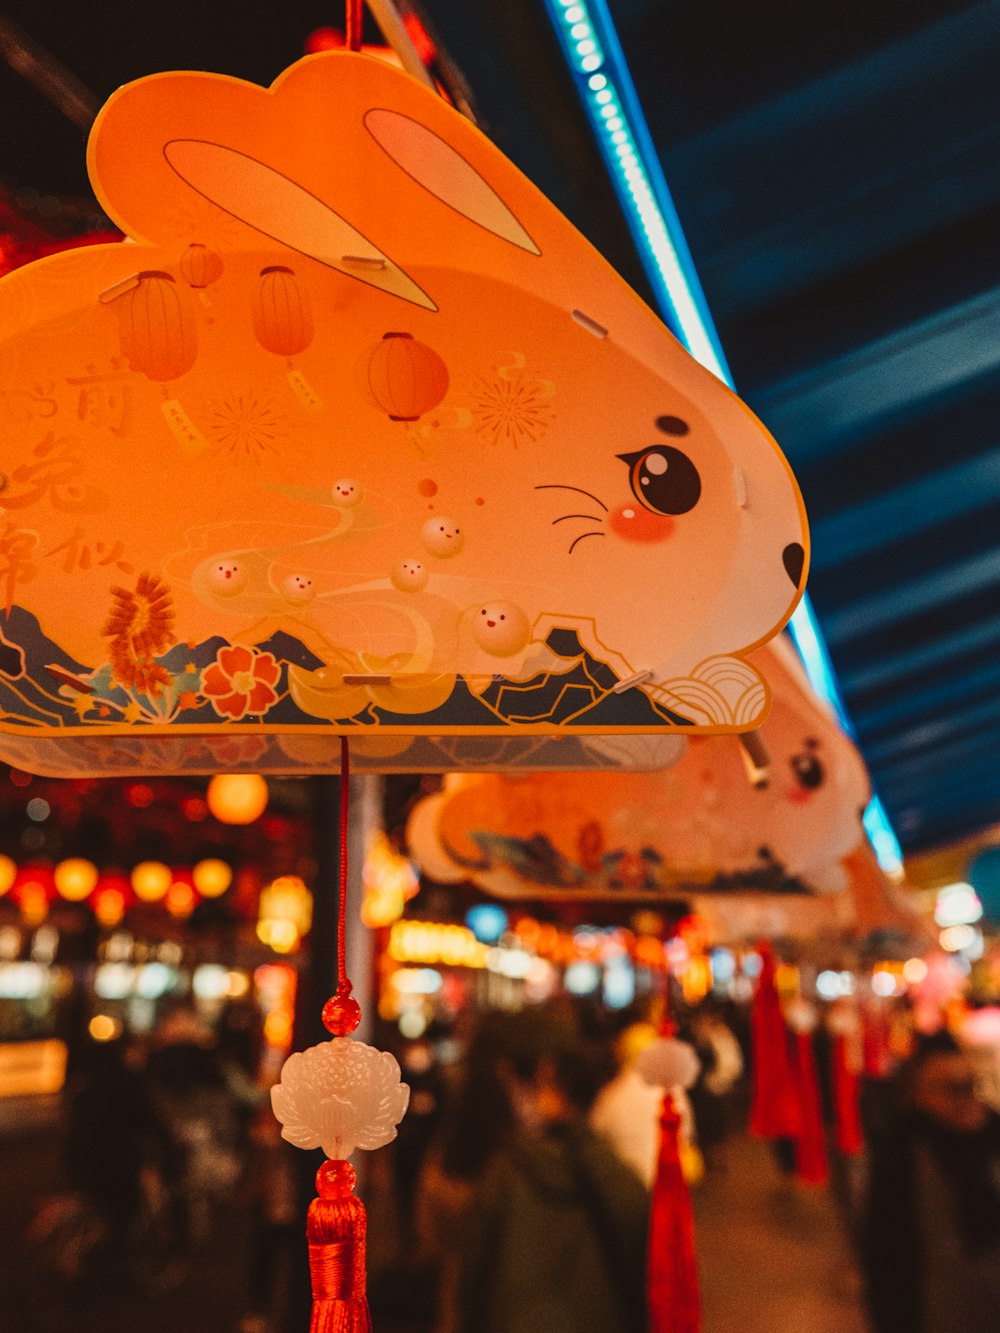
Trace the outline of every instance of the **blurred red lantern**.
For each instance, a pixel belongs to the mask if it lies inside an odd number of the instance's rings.
[[[55,894],[54,875],[49,867],[28,866],[18,870],[15,881],[12,896],[19,906],[22,922],[29,927],[39,926],[46,918],[49,911],[49,905]]]
[[[223,270],[223,262],[220,256],[213,250],[201,243],[194,242],[187,247],[181,260],[181,270],[185,279],[192,288],[202,289],[219,279]]]
[[[372,351],[368,365],[368,383],[370,391],[378,405],[387,413],[391,420],[414,421],[440,403],[448,389],[449,379],[446,364],[435,351],[406,332],[388,332]]]
[[[308,347],[314,336],[313,318],[307,295],[301,288],[293,270],[283,266],[270,266],[261,270],[259,282],[254,294],[252,308],[253,331],[257,339],[266,350],[289,358],[302,352]]]
[[[98,887],[93,897],[92,904],[94,914],[99,924],[107,929],[111,929],[118,925],[124,916],[127,904],[126,897],[123,891],[117,886]]]
[[[144,374],[153,381],[164,382],[176,379],[188,371],[194,363],[197,353],[194,320],[187,302],[172,276],[164,272],[147,271],[137,274],[137,284],[117,299],[121,349],[131,368]]]
[[[346,44],[344,32],[334,27],[318,27],[311,32],[306,39],[304,50],[308,54],[329,50],[343,50]]]
[[[199,900],[190,875],[186,873],[182,873],[175,877],[169,888],[164,901],[169,914],[177,919],[185,919],[192,914]]]

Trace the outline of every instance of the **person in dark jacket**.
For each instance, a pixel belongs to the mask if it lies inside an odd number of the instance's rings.
[[[863,1232],[863,1252],[870,1312],[876,1333],[994,1333],[1000,1326],[1000,1117],[979,1099],[972,1062],[947,1033],[923,1039],[902,1074],[901,1112],[895,1125],[871,1146],[870,1178]]]
[[[586,1114],[598,1083],[588,1076],[588,1057],[572,1042],[561,1049],[526,1051],[499,1059],[498,1067],[515,1123],[487,1163],[476,1192],[463,1251],[459,1328],[465,1333],[637,1333],[646,1327],[645,1259],[649,1198],[640,1180],[587,1124]]]

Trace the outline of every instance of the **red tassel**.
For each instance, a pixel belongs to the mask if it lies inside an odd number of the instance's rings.
[[[679,1148],[679,1118],[671,1093],[666,1091],[662,1105],[660,1149],[651,1205],[648,1258],[649,1333],[700,1333],[701,1317],[692,1210],[688,1188],[683,1176]]]
[[[752,1070],[752,1091],[750,1129],[755,1136],[766,1139],[795,1138],[799,1132],[800,1120],[796,1080],[789,1057],[787,1031],[775,983],[776,965],[769,946],[761,945],[762,965],[751,1010]]]
[[[824,1184],[828,1178],[828,1166],[821,1106],[811,1035],[809,1031],[798,1031],[796,1035],[797,1067],[801,1113],[798,1133],[795,1137],[796,1159],[796,1173],[799,1180],[811,1184]]]
[[[371,1333],[372,1325],[366,1293],[366,1241],[367,1221],[364,1205],[353,1193],[357,1177],[353,1168],[347,1161],[327,1160],[318,1170],[316,1183],[320,1197],[312,1201],[308,1212],[307,1233],[313,1302],[309,1333]]]
[[[839,1152],[846,1155],[857,1155],[863,1150],[863,1133],[861,1124],[859,1099],[860,1083],[856,1066],[851,1058],[851,1038],[846,1035],[837,1035],[833,1037],[832,1056],[832,1086],[834,1117],[834,1142]]]

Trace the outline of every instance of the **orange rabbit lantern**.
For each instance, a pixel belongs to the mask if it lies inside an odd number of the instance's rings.
[[[292,269],[281,265],[273,265],[261,269],[259,283],[255,289],[252,311],[254,335],[265,349],[280,356],[290,358],[304,351],[313,340],[314,326],[310,305]]]
[[[197,290],[201,290],[215,282],[220,278],[223,271],[223,261],[219,254],[202,243],[192,242],[185,251],[181,260],[181,271],[189,286]]]
[[[157,382],[172,382],[190,370],[196,360],[197,348],[194,322],[189,308],[173,277],[163,271],[143,271],[136,275],[135,285],[116,300],[119,317],[119,332],[122,352],[131,367]]]
[[[424,756],[482,757],[464,741],[491,737],[504,761],[552,766],[546,742],[567,739],[565,766],[634,765],[644,737],[742,731],[765,720],[769,690],[749,655],[778,632],[802,595],[809,545],[801,494],[777,445],[742,403],[682,349],[628,286],[481,132],[444,100],[383,61],[337,50],[306,57],[268,88],[201,72],[159,74],[119,89],[95,120],[87,156],[97,198],[129,243],[90,246],[45,258],[0,278],[0,400],[30,406],[7,413],[0,567],[6,613],[0,626],[0,757],[23,768],[59,773],[336,769],[338,735],[373,741],[371,766]]]
[[[447,393],[450,378],[445,363],[435,351],[406,332],[387,332],[371,354],[368,365],[368,386],[375,400],[393,421],[413,422],[438,405]]]

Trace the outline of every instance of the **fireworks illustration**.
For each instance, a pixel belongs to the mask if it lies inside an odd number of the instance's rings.
[[[508,444],[516,448],[524,441],[533,443],[543,437],[550,425],[554,414],[550,404],[555,390],[551,382],[523,373],[524,357],[517,356],[514,367],[500,367],[493,379],[480,378],[473,386],[472,416],[476,434],[494,444]]]
[[[193,201],[177,213],[173,228],[174,233],[179,239],[195,241],[221,248],[230,248],[239,240],[242,226],[235,218],[206,199]]]
[[[268,452],[277,453],[279,444],[287,438],[289,420],[254,388],[238,391],[227,391],[211,402],[208,411],[208,433],[216,443],[218,452],[227,452],[235,459],[258,456]]]

